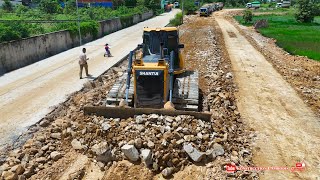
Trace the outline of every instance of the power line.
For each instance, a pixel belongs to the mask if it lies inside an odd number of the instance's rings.
[[[61,23],[72,22],[76,22],[79,20],[0,20],[0,23],[16,22],[23,23]],[[81,21],[84,22],[90,22],[88,21]]]

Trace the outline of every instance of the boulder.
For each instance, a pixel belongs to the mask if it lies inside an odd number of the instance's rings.
[[[141,152],[140,156],[143,161],[146,165],[147,166],[149,166],[153,164],[152,158],[152,154],[150,149],[142,149]]]
[[[121,149],[125,156],[131,161],[137,161],[139,158],[139,154],[137,150],[134,146],[135,145],[129,145],[127,144],[123,146],[122,145]]]
[[[5,180],[17,180],[18,179],[18,175],[16,173],[9,171],[4,171],[2,174],[2,178]]]
[[[213,146],[213,152],[216,156],[220,156],[224,154],[224,150],[223,146],[217,143],[216,142]]]
[[[76,139],[73,139],[71,143],[72,147],[76,150],[80,150],[84,148],[83,147],[81,143],[81,142]]]
[[[172,175],[174,168],[172,167],[168,167],[163,170],[161,171],[163,172],[161,172],[164,177],[168,177]]]
[[[190,144],[185,144],[183,147],[184,151],[186,151],[186,152],[189,156],[194,162],[200,162],[204,156],[205,154],[199,151]]]
[[[111,127],[111,125],[109,123],[106,122],[102,123],[101,127],[102,125],[102,130],[106,131],[110,129]]]
[[[62,157],[62,154],[61,153],[57,151],[54,151],[50,153],[50,158],[55,161],[56,161]]]
[[[25,170],[23,166],[20,164],[17,165],[12,167],[10,171],[14,172],[18,175],[19,175],[23,174]]]

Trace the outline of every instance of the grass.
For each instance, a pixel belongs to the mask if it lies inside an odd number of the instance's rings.
[[[259,29],[259,32],[263,35],[267,37],[273,38],[277,40],[277,45],[283,48],[291,54],[306,56],[310,58],[315,60],[320,61],[320,17],[316,17],[314,23],[297,23],[293,15],[262,15],[260,16],[256,16],[253,18],[253,22],[245,24],[241,16],[235,16],[234,18],[243,25],[250,26],[254,24],[252,23],[260,19],[267,19],[270,27]]]

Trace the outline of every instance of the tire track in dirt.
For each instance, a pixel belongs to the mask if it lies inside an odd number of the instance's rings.
[[[269,166],[283,166],[292,167],[298,162],[305,162],[307,167],[305,171],[300,172],[278,171],[265,171],[260,178],[265,179],[314,179],[319,177],[320,171],[320,153],[315,149],[320,149],[320,136],[319,132],[320,126],[319,119],[307,105],[303,101],[294,90],[272,66],[261,53],[256,50],[239,32],[233,25],[224,18],[224,12],[215,13],[217,22],[222,30],[226,46],[231,60],[235,75],[235,79],[239,87],[238,100],[239,110],[246,122],[258,132],[258,136],[254,159],[254,163],[258,166],[268,167]],[[237,36],[230,37],[230,31]]]

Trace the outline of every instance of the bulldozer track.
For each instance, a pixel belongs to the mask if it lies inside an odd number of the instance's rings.
[[[173,91],[173,96],[172,100],[175,105],[176,109],[181,110],[194,111],[198,111],[199,97],[198,76],[199,78],[198,72],[186,71],[176,77],[175,83]],[[116,82],[108,93],[106,100],[106,106],[118,106],[121,99],[125,99],[126,93],[125,95],[126,87],[126,81],[127,73],[124,73]],[[133,78],[131,78],[130,85],[128,100],[128,104],[131,106],[133,105],[134,91]]]

